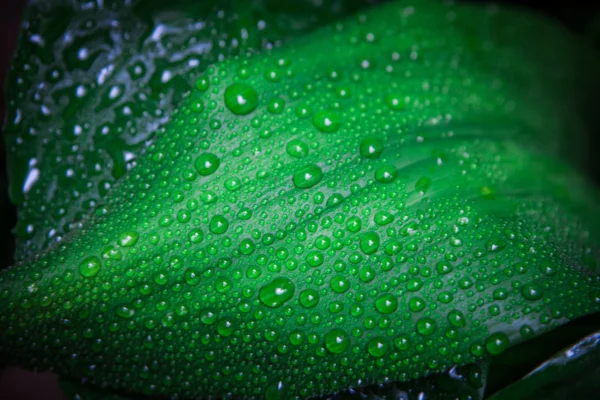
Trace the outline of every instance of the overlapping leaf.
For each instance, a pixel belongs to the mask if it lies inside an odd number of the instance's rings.
[[[15,258],[21,260],[59,240],[78,224],[107,192],[118,177],[134,164],[160,124],[165,123],[183,95],[208,65],[240,53],[279,46],[283,41],[367,6],[368,0],[335,0],[322,3],[305,0],[286,3],[270,0],[234,1],[130,1],[120,0],[100,2],[60,0],[31,2],[26,11],[19,46],[12,64],[7,86],[8,112],[4,135],[7,143],[11,198],[18,207],[17,246]]]

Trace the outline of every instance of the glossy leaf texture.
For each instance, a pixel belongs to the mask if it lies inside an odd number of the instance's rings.
[[[407,382],[395,382],[369,386],[362,388],[349,390],[327,398],[338,400],[356,400],[360,399],[367,400],[411,400],[460,399],[479,400],[484,398],[489,361],[484,360],[479,362],[463,366],[454,366],[446,372]]]
[[[372,384],[414,379],[502,352],[508,347],[599,309],[597,193],[560,157],[570,140],[585,129],[578,107],[596,81],[579,66],[592,68],[594,59],[578,52],[573,38],[548,22],[504,10],[420,1],[392,3],[333,25],[279,49],[220,62],[209,68],[136,164],[105,197],[92,216],[58,246],[0,274],[0,351],[13,361],[31,367],[46,368],[105,387],[137,393],[180,396],[297,397],[317,396]]]
[[[115,181],[136,163],[140,154],[152,139],[157,127],[167,121],[173,109],[209,64],[246,52],[279,46],[284,41],[367,6],[368,1],[336,0],[323,3],[306,0],[283,3],[273,0],[229,1],[143,1],[115,0],[99,2],[56,0],[34,0],[28,5],[22,26],[18,50],[12,63],[7,86],[8,112],[3,135],[7,144],[11,199],[18,207],[18,216],[16,261],[21,260],[59,240],[79,223],[107,192]]]
[[[489,400],[520,399],[532,399],[536,398],[553,399],[562,399],[570,397],[577,398],[594,398],[600,388],[598,377],[600,373],[600,332],[594,332],[554,355],[517,382],[493,395]]]

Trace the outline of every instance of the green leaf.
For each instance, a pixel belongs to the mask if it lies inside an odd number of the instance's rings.
[[[157,127],[167,121],[173,109],[209,64],[241,53],[279,46],[282,42],[341,16],[354,12],[366,3],[361,0],[333,0],[323,5],[310,0],[294,1],[286,5],[274,0],[230,1],[131,1],[119,0],[99,2],[56,0],[30,1],[26,10],[17,50],[12,63],[7,85],[8,111],[4,132],[7,147],[11,199],[18,207],[19,220],[15,231],[17,238],[16,261],[22,260],[58,241],[81,222],[107,192],[117,179],[135,164],[140,154],[152,139]]]
[[[305,397],[392,381],[407,381],[442,372],[454,365],[473,363],[600,308],[597,192],[561,158],[586,128],[578,107],[595,83],[581,66],[589,67],[568,35],[547,22],[507,11],[425,2],[388,4],[297,40],[282,49],[239,57],[210,66],[132,170],[125,174],[86,221],[55,247],[0,274],[0,352],[13,362],[35,368],[51,368],[67,377],[84,378],[95,385],[136,393],[178,396]],[[550,46],[530,38],[555,38]]]
[[[532,399],[536,398],[553,399],[564,399],[569,397],[578,398],[593,398],[597,394],[600,387],[598,380],[600,373],[600,330],[587,336],[559,352],[544,362],[520,380],[491,396],[489,400],[520,399]]]
[[[449,371],[408,382],[399,382],[389,383],[343,392],[328,398],[332,400],[394,400],[401,399],[405,400],[420,399],[464,399],[479,400],[483,399],[484,395],[488,372],[489,360],[483,360],[473,364],[452,367]]]

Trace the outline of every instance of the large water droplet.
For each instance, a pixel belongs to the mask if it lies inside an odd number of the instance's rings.
[[[371,356],[378,358],[384,356],[388,350],[388,346],[387,342],[384,337],[375,337],[371,339],[368,343],[368,351]]]
[[[383,294],[376,299],[375,306],[378,311],[383,314],[388,314],[392,313],[396,311],[398,307],[398,301],[396,297],[390,294]]]
[[[323,174],[321,168],[315,164],[309,164],[298,170],[294,173],[293,178],[293,182],[296,187],[300,189],[306,189],[312,187],[321,181]]]
[[[258,104],[258,95],[255,89],[251,86],[244,83],[236,82],[227,87],[224,94],[224,99],[226,107],[232,112],[237,115],[246,115],[255,110]]]
[[[96,275],[99,271],[101,267],[100,260],[96,257],[92,256],[88,257],[82,261],[79,267],[79,270],[82,276],[87,277],[92,277]]]
[[[333,291],[337,293],[343,293],[350,289],[350,282],[348,279],[341,275],[337,275],[332,278],[330,282],[330,286]]]
[[[350,343],[350,339],[347,333],[342,330],[338,328],[334,328],[326,334],[325,339],[325,346],[330,353],[338,354],[343,352],[349,347]]]
[[[368,255],[374,253],[378,250],[380,243],[380,239],[378,234],[374,232],[368,232],[361,237],[360,242],[360,247],[363,252]]]
[[[369,137],[361,141],[359,148],[360,155],[365,158],[374,159],[379,158],[383,150],[383,145],[382,141],[378,138],[374,137]]]
[[[537,284],[533,283],[526,283],[521,289],[521,293],[525,299],[532,301],[538,300],[542,298],[543,297],[543,293],[541,289]]]
[[[282,305],[293,297],[295,291],[295,287],[292,281],[286,278],[278,277],[259,289],[259,300],[268,307],[276,308]]]
[[[204,153],[196,158],[194,166],[199,174],[203,176],[208,176],[214,173],[219,168],[220,164],[220,160],[215,154],[209,153]]]
[[[309,148],[306,143],[298,139],[294,139],[287,143],[286,148],[286,152],[291,156],[297,158],[303,158],[307,156],[309,152]]]
[[[432,335],[436,330],[437,328],[436,321],[429,317],[425,317],[420,319],[417,321],[417,330],[421,335],[426,336]]]
[[[453,326],[458,327],[464,327],[466,324],[466,320],[462,312],[461,312],[457,310],[453,310],[449,312],[448,316],[448,320]]]
[[[497,332],[492,334],[487,338],[485,346],[488,352],[492,355],[497,355],[503,352],[509,345],[509,339],[507,335],[502,332]]]
[[[384,183],[390,183],[394,182],[397,178],[397,171],[395,167],[391,165],[385,165],[378,168],[375,172],[375,178],[377,182]]]
[[[300,293],[299,299],[302,306],[306,308],[313,308],[319,303],[320,297],[318,293],[315,289],[306,289]]]
[[[313,123],[316,128],[320,131],[324,133],[332,133],[336,131],[340,128],[341,124],[341,119],[338,113],[334,111],[325,110],[316,113],[313,117]]]
[[[225,233],[228,229],[229,225],[229,223],[227,219],[221,215],[217,214],[212,217],[209,223],[209,228],[212,233],[217,234],[221,234]]]
[[[139,234],[137,232],[133,231],[127,231],[125,232],[124,232],[120,235],[118,240],[118,244],[123,247],[130,247],[134,246],[137,242],[139,238]]]

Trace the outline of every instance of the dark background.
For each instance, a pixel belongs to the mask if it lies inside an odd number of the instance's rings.
[[[580,33],[593,34],[597,44],[600,48],[600,2],[568,2],[564,1],[552,3],[537,1],[500,0],[494,2],[501,4],[514,4],[534,9],[560,20],[573,31]],[[65,399],[59,388],[58,384],[54,375],[46,373],[32,373],[15,368],[9,368],[1,369],[0,359],[0,399],[11,400],[45,399],[50,400],[61,400]],[[26,1],[22,0],[0,0],[0,93],[0,127],[3,121],[5,104],[4,97],[4,83],[10,60],[11,55],[16,45],[22,11]],[[4,148],[4,141],[0,139],[0,270],[12,264],[12,256],[14,248],[14,241],[11,232],[16,223],[16,210],[10,203],[7,193],[8,184]],[[592,161],[588,168],[588,173],[596,183],[600,183],[600,157],[594,153],[600,148],[600,131],[590,134],[588,147]],[[594,109],[598,104],[590,104],[590,108]],[[481,2],[490,3],[490,1],[475,1],[470,2]]]

